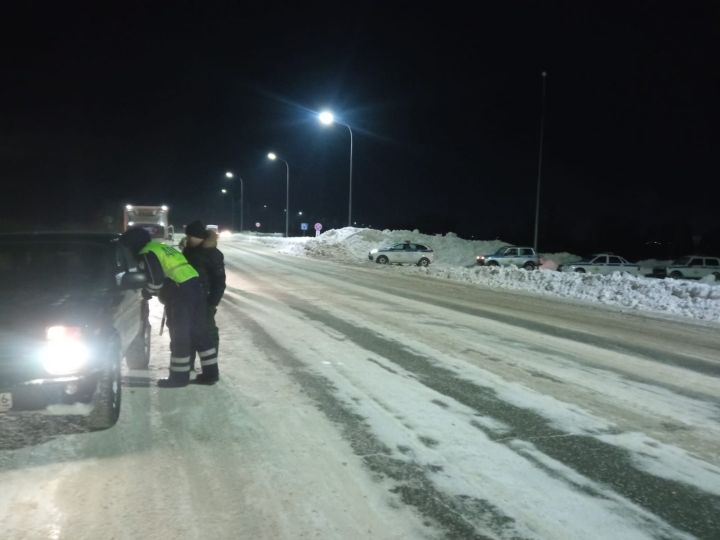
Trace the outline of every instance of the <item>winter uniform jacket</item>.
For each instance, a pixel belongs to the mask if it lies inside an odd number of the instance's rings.
[[[168,281],[177,285],[198,277],[199,273],[192,267],[184,256],[175,248],[154,240],[147,243],[139,252],[140,260],[139,265],[145,272],[148,279],[145,290],[151,294],[160,294],[161,289]]]
[[[207,305],[213,307],[217,306],[223,296],[226,285],[226,279],[224,263],[224,257],[221,251],[217,249],[218,237],[216,231],[208,231],[208,237],[199,245],[195,247],[185,246],[183,253],[191,265],[197,270],[204,288],[207,293]]]

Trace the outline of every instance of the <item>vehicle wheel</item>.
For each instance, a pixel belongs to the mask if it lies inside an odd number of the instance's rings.
[[[126,363],[129,369],[147,369],[149,365],[151,345],[151,326],[148,321],[144,321],[142,329],[130,345],[126,354]]]
[[[489,261],[485,264],[488,266],[499,266],[499,263],[496,261]]]
[[[96,398],[95,406],[88,418],[88,427],[93,430],[98,430],[107,429],[113,426],[117,421],[119,417],[121,404],[121,379],[120,360],[119,356],[100,376],[95,398]]]
[[[677,271],[673,271],[669,276],[670,278],[677,279],[681,279],[683,276],[681,272]]]
[[[524,269],[530,271],[535,270],[536,268],[536,264],[531,261],[527,261],[523,266]]]
[[[388,262],[389,262],[387,257],[383,255],[377,257],[377,263],[380,264],[388,264]]]
[[[586,273],[585,269],[581,268],[577,268],[575,271],[575,272],[582,273]]]
[[[429,259],[425,257],[424,257],[420,259],[417,264],[418,266],[427,267],[430,263]]]

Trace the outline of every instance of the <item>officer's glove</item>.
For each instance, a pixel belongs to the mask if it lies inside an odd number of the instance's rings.
[[[141,294],[143,299],[148,300],[150,300],[153,296],[150,292],[145,289],[142,289]]]

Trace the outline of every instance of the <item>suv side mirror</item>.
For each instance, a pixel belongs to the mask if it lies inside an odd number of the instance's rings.
[[[147,278],[144,272],[135,272],[129,271],[124,273],[121,279],[120,286],[121,290],[126,290],[139,289],[143,287],[147,284]]]

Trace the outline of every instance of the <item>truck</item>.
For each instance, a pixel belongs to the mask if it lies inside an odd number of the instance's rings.
[[[123,218],[123,231],[131,227],[141,227],[148,231],[153,239],[172,241],[174,234],[174,230],[173,226],[169,224],[169,209],[167,205],[151,206],[139,206],[128,204],[124,207]]]

